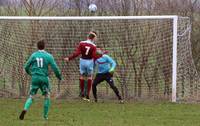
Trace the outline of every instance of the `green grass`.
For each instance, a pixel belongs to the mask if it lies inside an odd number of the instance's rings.
[[[42,100],[36,99],[31,107],[30,111],[28,112],[23,121],[19,120],[18,117],[23,107],[25,100],[4,99],[0,99],[0,126],[200,126],[200,105],[196,104],[178,104],[158,102],[150,103],[145,103],[139,102],[135,103],[133,102],[131,103],[119,104],[115,101],[107,101],[103,103],[88,103],[81,101],[75,101],[57,100],[52,101],[52,104],[49,115],[49,120],[47,121],[43,120],[42,115],[43,106],[42,104]]]

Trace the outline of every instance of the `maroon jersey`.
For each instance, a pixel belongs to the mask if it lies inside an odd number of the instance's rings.
[[[81,58],[84,59],[91,59],[95,58],[96,52],[96,46],[91,40],[87,40],[85,41],[81,41],[76,49],[72,55],[68,57],[69,59],[70,60],[75,58],[81,54]]]

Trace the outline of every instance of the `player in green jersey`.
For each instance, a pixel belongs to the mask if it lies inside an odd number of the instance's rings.
[[[38,51],[34,52],[30,57],[26,63],[24,67],[25,71],[30,75],[32,79],[31,82],[29,98],[26,100],[23,111],[21,113],[19,117],[21,121],[22,120],[23,120],[26,113],[29,109],[33,101],[33,96],[37,93],[38,89],[40,89],[45,98],[44,101],[44,110],[43,115],[44,119],[48,119],[48,113],[50,105],[50,87],[48,75],[48,66],[50,65],[54,72],[57,78],[60,80],[62,79],[60,70],[59,69],[52,55],[45,51],[45,40],[42,40],[37,43]]]

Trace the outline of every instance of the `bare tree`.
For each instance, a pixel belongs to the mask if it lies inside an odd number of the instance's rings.
[[[60,0],[50,0],[52,1],[44,0],[22,0],[22,3],[26,10],[27,15],[30,16],[42,16],[50,14],[59,4],[58,4]]]

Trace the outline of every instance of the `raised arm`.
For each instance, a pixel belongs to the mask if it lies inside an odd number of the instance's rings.
[[[76,48],[74,52],[73,51],[72,55],[71,55],[68,57],[64,59],[67,61],[71,60],[75,58],[81,54],[81,47],[80,42],[79,44]]]

